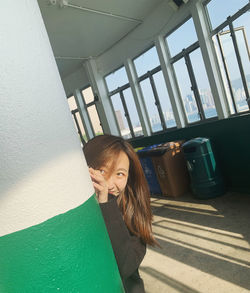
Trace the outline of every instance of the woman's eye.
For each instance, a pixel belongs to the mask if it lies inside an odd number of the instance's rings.
[[[99,170],[102,175],[106,172],[103,170]]]
[[[119,172],[119,173],[116,174],[120,177],[125,175],[124,174],[124,173]]]

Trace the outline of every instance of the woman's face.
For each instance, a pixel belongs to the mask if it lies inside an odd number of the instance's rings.
[[[108,192],[113,195],[118,196],[120,193],[124,191],[127,184],[128,177],[129,173],[129,160],[127,155],[125,152],[121,151],[118,156],[114,158],[114,162],[111,162],[99,168],[99,169],[106,180],[108,184]]]

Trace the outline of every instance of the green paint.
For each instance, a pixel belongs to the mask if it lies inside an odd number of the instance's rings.
[[[124,292],[110,242],[101,213],[99,206],[94,195],[82,205],[74,209],[50,219],[38,225],[4,236],[0,238],[0,293],[33,293],[37,292],[42,293],[58,292],[101,293],[117,293]]]

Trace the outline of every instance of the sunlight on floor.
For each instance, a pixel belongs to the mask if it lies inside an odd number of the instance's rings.
[[[173,293],[177,292],[184,293],[195,293],[199,292],[210,293],[228,293],[249,292],[250,288],[250,263],[249,228],[246,223],[249,223],[249,217],[250,197],[249,195],[248,206],[241,207],[239,199],[234,203],[235,200],[233,196],[226,198],[222,198],[205,201],[194,200],[190,197],[178,200],[166,198],[152,198],[152,207],[154,215],[153,230],[155,236],[161,247],[149,247],[145,258],[142,264],[140,271],[145,283],[146,293]],[[227,208],[227,201],[229,205]]]

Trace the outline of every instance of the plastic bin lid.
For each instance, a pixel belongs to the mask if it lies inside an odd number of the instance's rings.
[[[182,146],[185,150],[186,147],[192,146],[196,146],[206,143],[210,142],[209,141],[209,139],[208,138],[198,137],[193,139],[192,139],[184,143]]]
[[[148,157],[153,147],[154,148],[156,147],[160,144],[155,144],[150,146],[144,147],[144,148],[137,151],[137,154],[140,155],[138,156],[142,158],[143,157]]]
[[[202,137],[198,137],[193,139],[192,139],[184,143],[182,146],[184,153],[194,152],[197,153],[205,153],[211,151],[212,151],[211,144],[210,145],[210,140],[211,139]]]
[[[164,154],[168,151],[174,150],[175,149],[180,148],[180,147],[183,142],[184,141],[177,141],[175,142],[169,142],[161,144],[151,149],[149,155],[152,156],[160,156]]]

